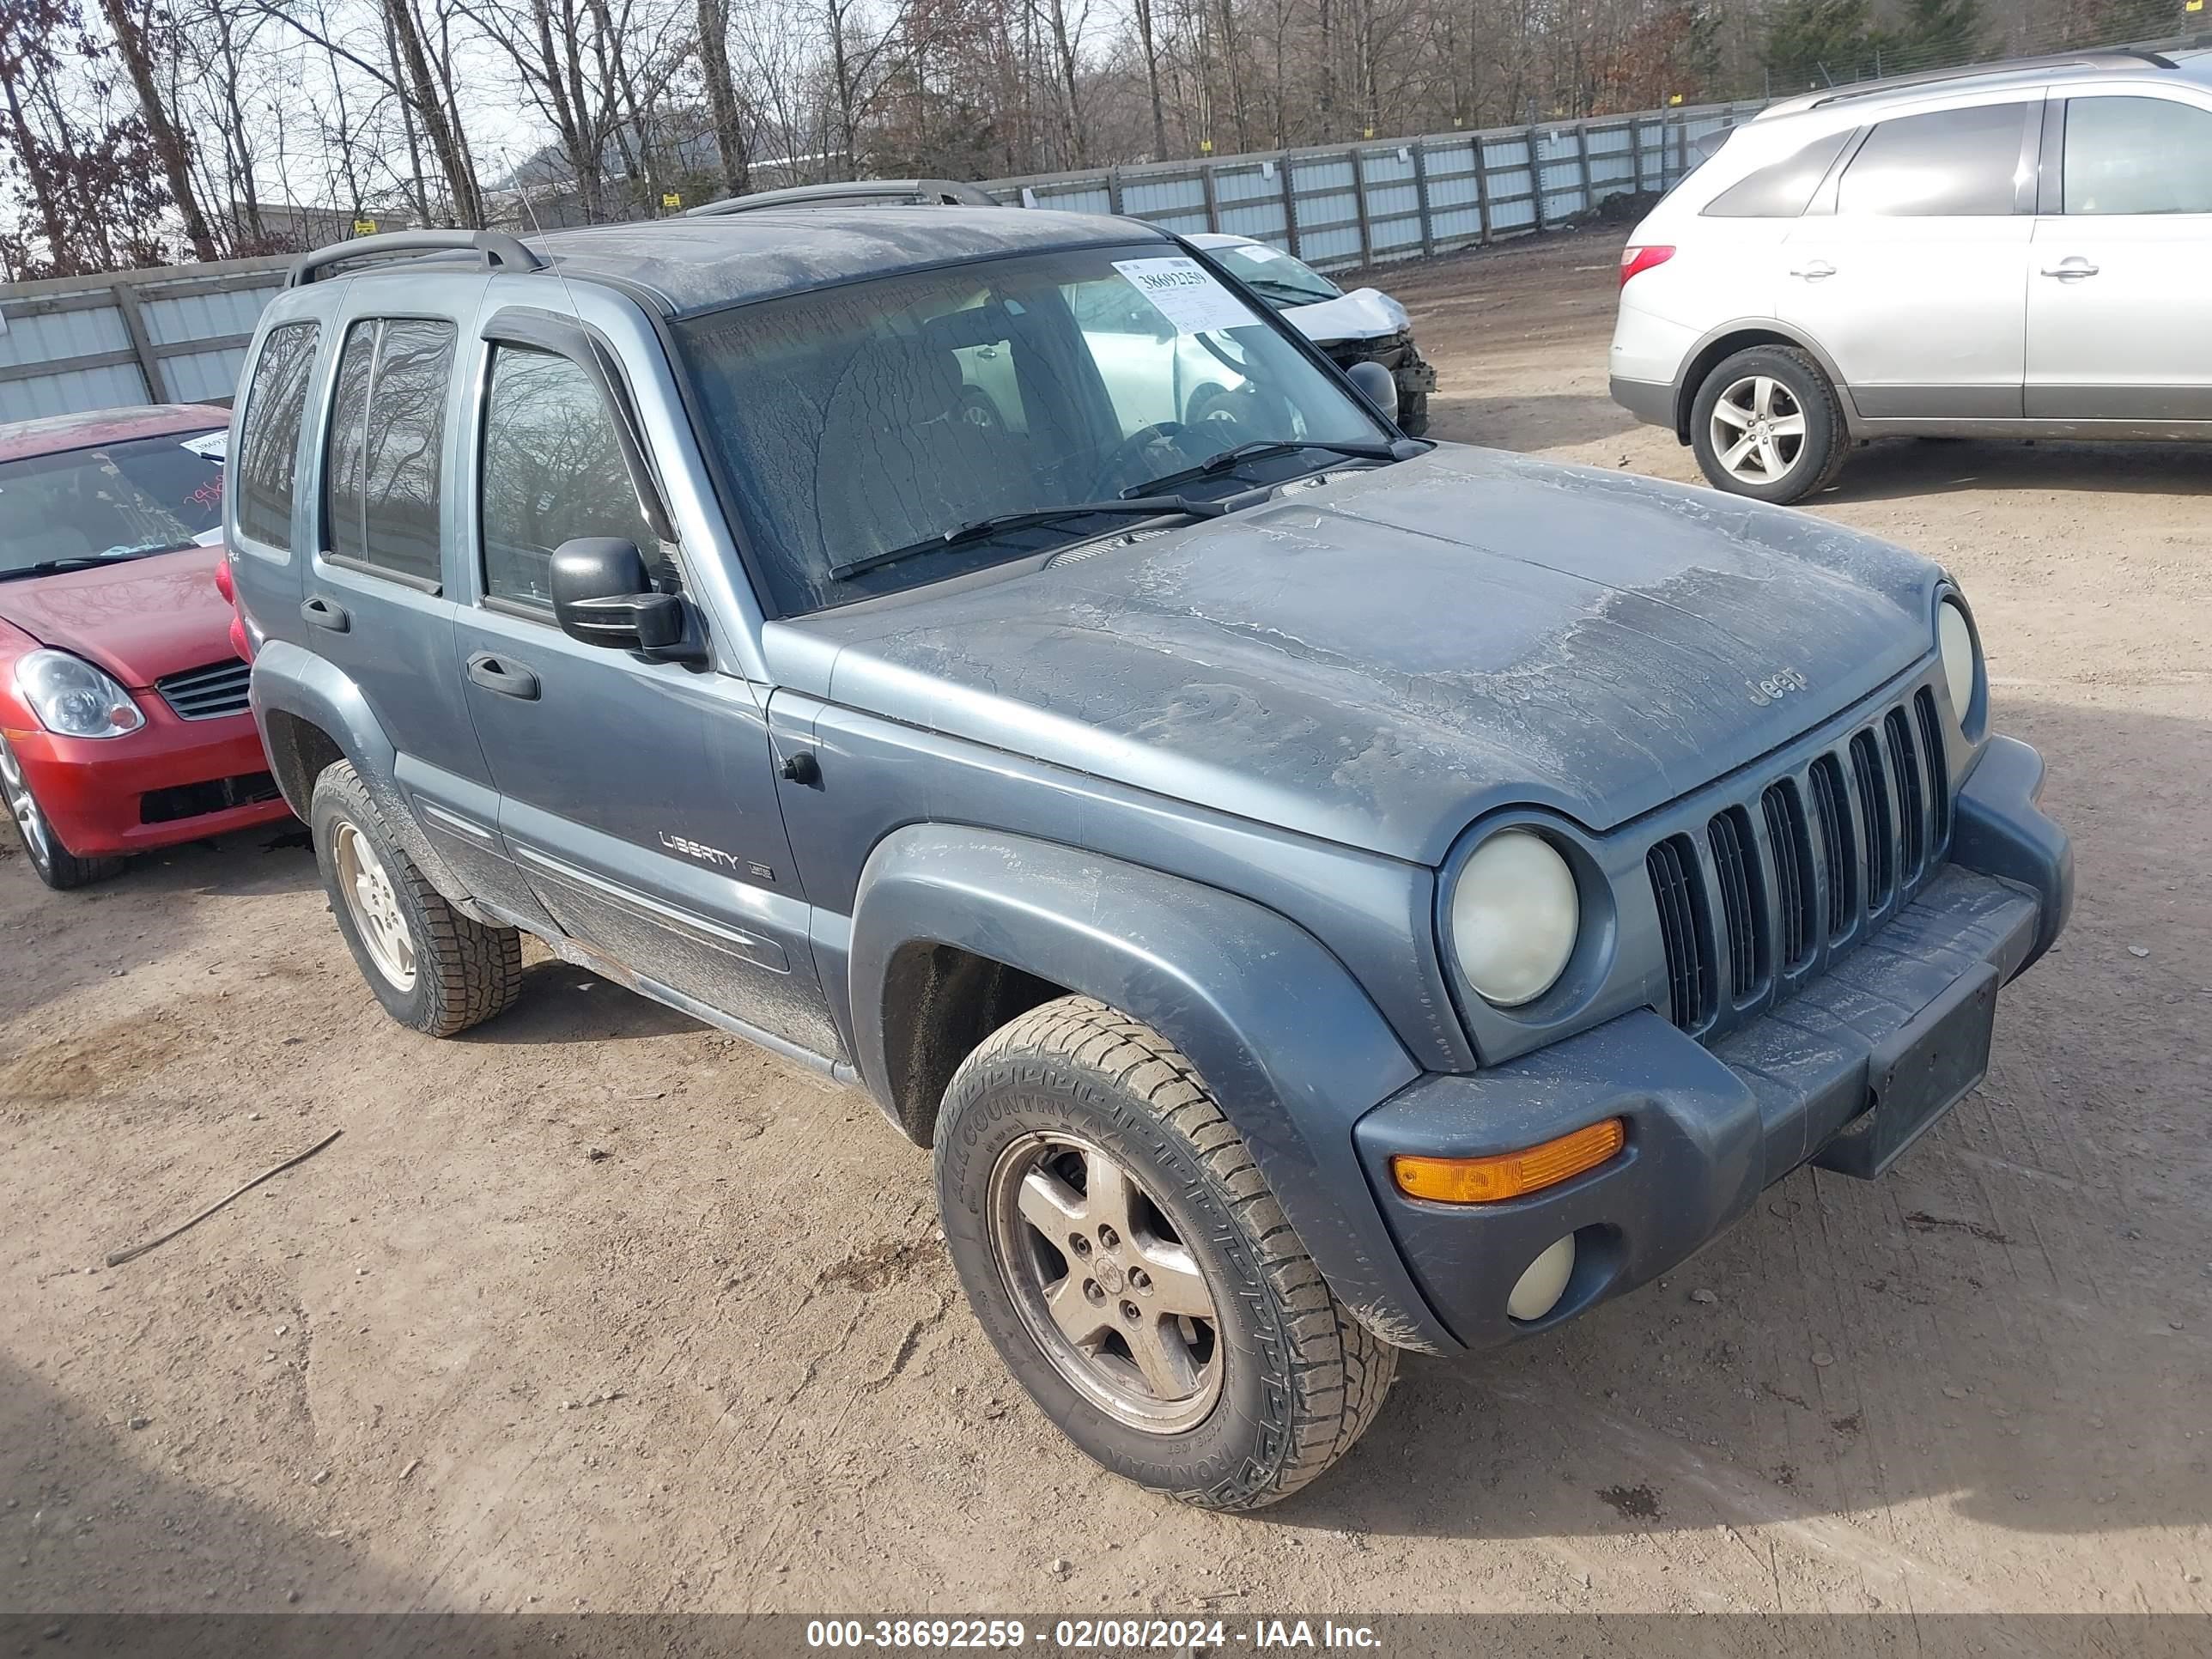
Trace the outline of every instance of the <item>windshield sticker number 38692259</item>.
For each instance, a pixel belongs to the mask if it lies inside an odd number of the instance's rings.
[[[1208,271],[1188,257],[1179,256],[1115,261],[1114,269],[1139,290],[1182,335],[1192,335],[1249,325],[1255,320],[1251,312]]]

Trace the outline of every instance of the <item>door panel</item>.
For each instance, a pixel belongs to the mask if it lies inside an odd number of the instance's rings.
[[[1875,123],[1785,242],[1778,313],[1829,353],[1861,416],[1880,418],[2016,418],[2021,412],[2026,331],[2025,254],[2031,240],[2043,99],[1961,105]]]
[[[462,682],[500,796],[500,830],[510,856],[562,931],[617,959],[635,973],[823,1057],[842,1058],[805,939],[808,916],[775,797],[765,720],[750,685],[738,679],[573,641],[547,623],[476,607],[457,620],[462,658],[493,657],[514,680],[534,680],[534,696],[495,690],[479,677]]]
[[[2212,249],[2212,110],[2173,99],[2101,94],[2069,99],[2059,129],[2065,158],[2054,201],[2048,191],[2035,228],[2029,265],[2026,413],[2037,419],[2153,422],[2212,421],[2212,286],[2205,277],[2205,257]]]
[[[1942,416],[2004,418],[2021,415],[2026,324],[2025,264],[2033,221],[2025,217],[1894,217],[1840,215],[1801,220],[1787,240],[1778,313],[1826,349],[1835,362],[1859,414],[1868,418]]]

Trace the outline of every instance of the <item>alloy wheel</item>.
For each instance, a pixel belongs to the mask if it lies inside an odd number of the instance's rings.
[[[1129,1426],[1163,1436],[1183,1432],[1206,1419],[1220,1395],[1224,1367],[1215,1299],[1195,1260],[1164,1212],[1127,1170],[1093,1142],[1066,1133],[1031,1133],[1010,1145],[994,1168],[990,1188],[991,1240],[1000,1273],[1027,1328],[1064,1378],[1101,1409]]]
[[[4,796],[8,809],[33,861],[43,869],[52,865],[52,842],[43,813],[31,792],[16,756],[4,741],[0,741],[0,796]]]
[[[1714,404],[1709,426],[1712,450],[1723,471],[1741,483],[1763,486],[1778,483],[1796,466],[1804,452],[1807,428],[1805,414],[1786,383],[1769,374],[1744,377],[1729,385]]]
[[[359,936],[376,969],[397,989],[404,993],[412,989],[416,977],[416,947],[405,913],[401,908],[390,878],[374,848],[353,823],[342,821],[335,827],[333,862],[340,890]]]

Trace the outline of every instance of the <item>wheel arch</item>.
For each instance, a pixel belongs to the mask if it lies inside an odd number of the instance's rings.
[[[917,823],[879,842],[860,876],[853,918],[849,971],[857,1070],[879,1105],[909,1137],[928,1145],[945,1082],[981,1036],[1027,1007],[1066,992],[1090,995],[1152,1026],[1190,1059],[1240,1134],[1313,1259],[1360,1320],[1385,1340],[1438,1352],[1456,1346],[1414,1288],[1353,1155],[1350,1130],[1356,1119],[1419,1073],[1363,988],[1325,947],[1288,919],[1231,893],[1054,843],[952,825]]]
[[[354,681],[333,664],[286,641],[270,640],[255,659],[251,681],[251,706],[278,787],[295,815],[308,822],[315,781],[327,767],[339,760],[350,761],[392,835],[432,885],[453,906],[473,921],[497,925],[500,920],[483,911],[420,828],[397,778],[397,750]]]
[[[1679,442],[1686,446],[1692,442],[1691,414],[1699,389],[1717,364],[1738,352],[1761,345],[1774,345],[1802,349],[1812,356],[1835,388],[1848,423],[1856,423],[1856,413],[1846,386],[1833,359],[1807,334],[1770,319],[1741,320],[1719,326],[1705,336],[1686,357],[1674,391],[1674,428]]]

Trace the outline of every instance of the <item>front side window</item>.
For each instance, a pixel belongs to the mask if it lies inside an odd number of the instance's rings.
[[[2142,97],[2100,96],[2072,98],[2067,106],[2063,165],[2063,210],[2068,216],[2212,213],[2212,111],[2166,100]]]
[[[660,562],[660,546],[646,521],[622,456],[613,416],[589,374],[570,359],[546,350],[502,343],[495,349],[483,417],[481,526],[486,595],[532,606],[550,606],[550,567],[552,552],[564,541],[586,536],[627,539],[640,548],[650,566]]]
[[[1838,188],[1838,213],[1889,216],[1988,216],[2014,212],[2027,104],[2014,102],[1939,111],[1877,124],[1844,173]]]
[[[0,462],[0,580],[185,548],[214,538],[220,532],[224,482],[224,428],[216,427],[91,445],[63,452]]]
[[[440,579],[440,492],[445,415],[458,331],[450,322],[403,319],[356,321],[349,331],[340,360],[326,451],[325,493],[329,550],[333,556],[434,586]]]
[[[289,551],[298,441],[319,337],[319,325],[301,322],[273,328],[264,341],[246,392],[236,467],[237,522],[240,533],[258,543]]]
[[[1811,141],[1791,155],[1753,171],[1716,197],[1703,210],[1703,216],[1755,218],[1797,217],[1803,213],[1821,180],[1854,134],[1848,129]]]
[[[1225,493],[1324,464],[1319,444],[1386,445],[1390,436],[1269,320],[1171,245],[1156,243],[1006,257],[738,306],[676,325],[678,342],[775,612],[791,615],[940,579],[1109,526],[1107,517],[1071,520],[1049,530],[931,545],[987,518],[1170,489]],[[1288,447],[1270,466],[1189,482],[1193,467],[1235,447],[1265,442]]]

